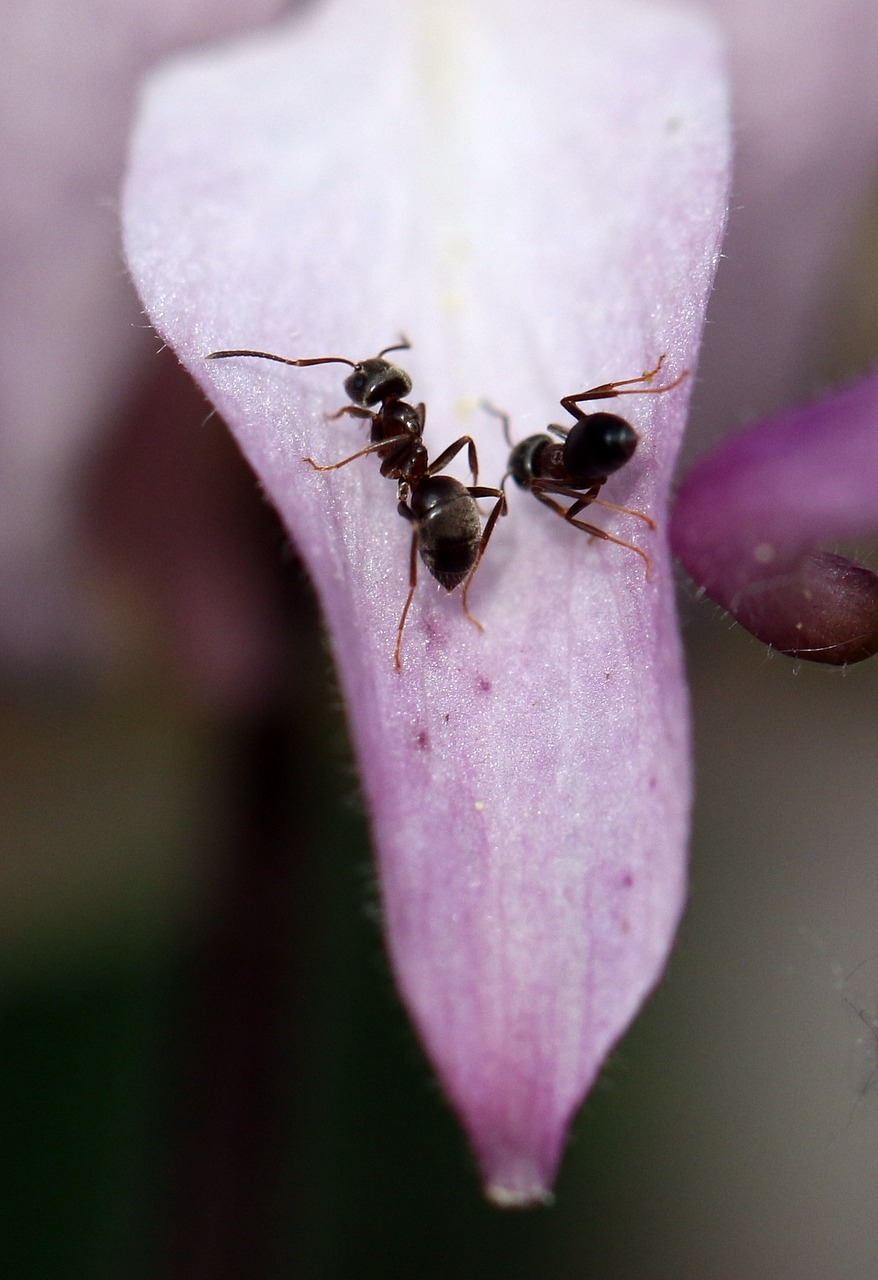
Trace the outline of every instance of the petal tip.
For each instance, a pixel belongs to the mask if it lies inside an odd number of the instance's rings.
[[[538,1181],[526,1184],[510,1184],[499,1182],[487,1184],[485,1188],[485,1196],[495,1207],[506,1209],[522,1209],[542,1207],[552,1207],[555,1199],[553,1192]]]

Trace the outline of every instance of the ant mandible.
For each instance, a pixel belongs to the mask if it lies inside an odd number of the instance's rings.
[[[210,353],[206,359],[249,357],[265,359],[297,367],[334,363],[346,364],[354,370],[343,385],[352,403],[327,418],[333,420],[345,415],[368,419],[372,425],[369,445],[337,463],[321,466],[309,457],[305,459],[316,471],[336,470],[363,456],[376,452],[382,461],[381,475],[398,481],[398,511],[412,526],[409,591],[400,619],[394,653],[395,669],[401,670],[401,647],[404,628],[416,588],[418,554],[437,581],[450,592],[463,582],[462,603],[467,618],[482,631],[482,625],[469,611],[466,594],[499,516],[507,511],[504,490],[478,485],[478,460],[474,440],[462,435],[431,464],[422,438],[425,420],[425,405],[412,406],[402,398],[412,390],[411,378],[402,368],[383,358],[390,352],[411,349],[404,335],[399,343],[382,349],[376,357],[357,362],[341,357],[293,359],[250,349],[224,350]],[[474,485],[468,486],[452,477],[438,474],[466,446]],[[476,498],[493,497],[497,499],[483,530]]]
[[[582,510],[593,504],[641,519],[654,530],[656,525],[645,513],[604,501],[598,495],[608,478],[632,458],[640,436],[622,416],[602,411],[587,414],[577,407],[581,402],[613,398],[624,395],[662,394],[676,388],[688,375],[688,369],[664,386],[634,388],[634,384],[650,382],[663,367],[666,355],[662,354],[655,367],[634,378],[601,384],[578,394],[561,398],[560,405],[575,418],[575,424],[568,428],[549,423],[547,430],[561,439],[560,445],[547,434],[532,435],[514,446],[510,437],[508,415],[486,403],[484,407],[500,419],[511,451],[502,486],[510,475],[520,487],[530,490],[536,498],[570,523],[596,537],[630,549],[644,560],[647,580],[651,573],[651,563],[647,554],[637,546],[614,536],[592,524],[576,518]],[[566,510],[552,495],[575,499]]]

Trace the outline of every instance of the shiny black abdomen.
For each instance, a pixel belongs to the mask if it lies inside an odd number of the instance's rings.
[[[452,477],[439,475],[425,478],[411,494],[410,506],[417,523],[420,556],[434,578],[449,591],[462,583],[475,563],[481,538],[481,522],[475,501],[463,484]]]
[[[630,460],[637,446],[638,435],[627,421],[617,415],[602,412],[587,415],[570,429],[563,446],[563,466],[570,485],[577,488],[600,483]]]

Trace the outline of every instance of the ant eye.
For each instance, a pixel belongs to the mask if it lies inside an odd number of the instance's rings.
[[[605,478],[627,463],[635,451],[638,441],[638,435],[626,420],[614,414],[599,412],[587,416],[570,431],[564,446],[564,463],[569,472],[584,482],[594,482]]]

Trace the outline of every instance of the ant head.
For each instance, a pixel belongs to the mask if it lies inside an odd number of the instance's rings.
[[[379,357],[374,357],[357,363],[352,374],[345,380],[344,386],[346,392],[353,403],[362,407],[372,407],[380,403],[401,399],[411,391],[412,383],[407,373],[401,368],[389,361]]]
[[[510,476],[522,488],[529,488],[534,476],[536,455],[540,453],[550,438],[541,434],[529,437],[521,441],[513,447],[508,460],[506,477]]]
[[[569,431],[563,449],[564,465],[571,476],[575,476],[577,483],[596,483],[618,470],[629,461],[636,449],[639,439],[638,435],[626,420],[617,415],[604,412],[598,412],[587,415]]]

